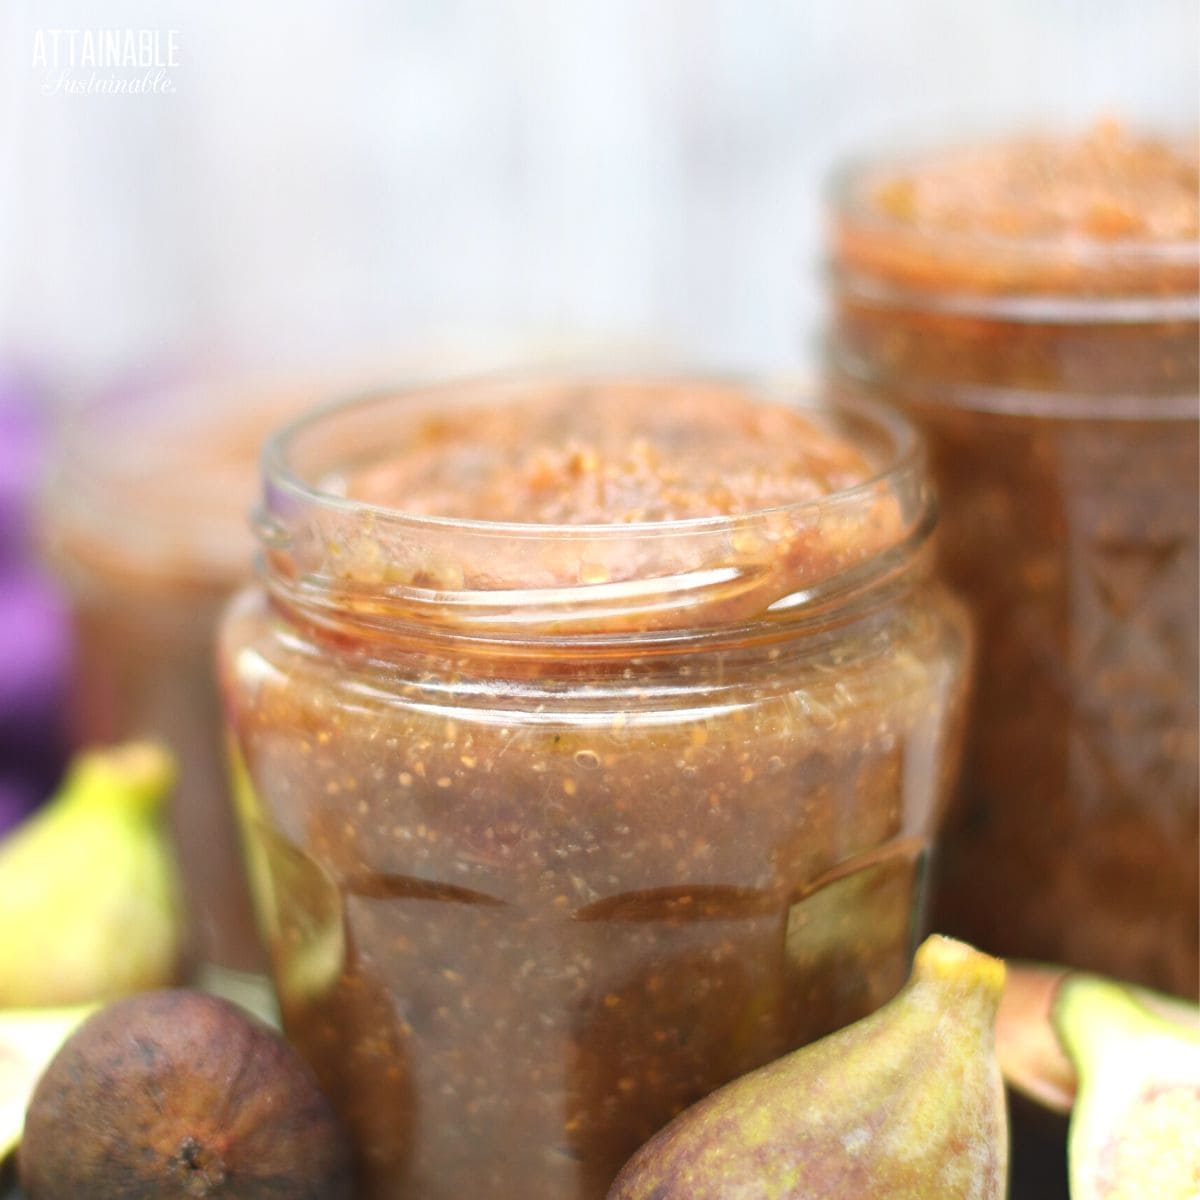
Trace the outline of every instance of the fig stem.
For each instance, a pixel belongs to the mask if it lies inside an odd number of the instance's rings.
[[[916,985],[926,984],[982,996],[997,1006],[1004,988],[1005,963],[961,942],[939,935],[931,935],[918,949],[914,958],[912,981]]]
[[[150,817],[161,811],[174,785],[176,773],[174,760],[166,748],[154,742],[133,742],[113,748],[87,751],[80,756],[67,777],[62,790],[63,802],[75,808],[123,809],[132,814]]]

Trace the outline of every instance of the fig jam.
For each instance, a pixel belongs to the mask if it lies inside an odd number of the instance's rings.
[[[288,1031],[355,1135],[366,1197],[599,1200],[628,1155],[678,1111],[727,1080],[875,1009],[903,984],[923,921],[927,865],[956,765],[970,642],[961,611],[927,572],[932,513],[920,445],[904,421],[867,405],[803,404],[787,389],[688,381],[499,382],[368,399],[323,412],[279,435],[266,457],[263,582],[227,612],[219,653],[250,872]]]

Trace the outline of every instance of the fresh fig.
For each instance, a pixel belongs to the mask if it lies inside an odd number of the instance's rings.
[[[892,1200],[1000,1200],[1006,1194],[1008,1143],[1003,1087],[993,1048],[993,1025],[1004,979],[1004,964],[956,941],[934,936],[919,948],[909,982],[893,1000],[863,1020],[733,1082],[681,1114],[632,1158],[609,1191],[609,1200],[810,1200],[817,1198],[888,1197]]]
[[[1053,1113],[1069,1114],[1076,1092],[1076,1070],[1065,1052],[1051,1020],[1053,1004],[1060,986],[1070,973],[1067,968],[1009,961],[996,1027],[996,1048],[1003,1076],[1011,1088]],[[1183,1000],[1131,985],[1128,990],[1148,1009],[1172,1023],[1200,1032],[1200,1008]]]
[[[1054,1024],[1079,1076],[1079,1088],[1071,1118],[1069,1138],[1071,1200],[1195,1200],[1200,1194],[1200,1032],[1152,1012],[1125,987],[1103,979],[1082,975],[1068,977],[1059,989],[1053,1010]]]
[[[345,1137],[308,1067],[277,1034],[229,1002],[198,992],[165,990],[120,1000],[90,1017],[62,1047],[39,1082],[29,1108],[19,1158],[20,1179],[31,1200],[299,1200],[348,1200],[352,1193],[350,1162]]]
[[[134,743],[79,755],[55,797],[0,843],[0,1007],[62,1006],[99,1001],[173,982],[181,958],[183,925],[177,878],[165,827],[165,805],[175,782],[175,762],[166,749],[154,743]]]

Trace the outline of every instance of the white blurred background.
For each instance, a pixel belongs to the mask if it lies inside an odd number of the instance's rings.
[[[263,352],[284,357],[402,352],[465,338],[520,334],[654,348],[696,364],[783,368],[808,360],[819,315],[820,187],[832,162],[861,149],[1003,125],[1080,124],[1107,112],[1140,124],[1190,130],[1198,119],[1197,0],[476,0],[0,0],[0,365],[17,364],[59,390],[165,361]],[[181,56],[170,95],[45,95],[46,70],[32,63],[38,29],[178,28]]]

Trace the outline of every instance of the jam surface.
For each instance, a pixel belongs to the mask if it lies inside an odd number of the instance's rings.
[[[1150,296],[1195,296],[1197,289],[1196,241],[1200,227],[1200,169],[1195,142],[1138,134],[1114,122],[1104,122],[1084,134],[1031,136],[924,154],[907,161],[864,167],[844,181],[833,229],[836,262],[843,280],[852,274],[876,289],[911,289],[944,310],[951,303],[963,310],[967,295],[1021,298],[1103,296],[1118,300]],[[1057,311],[1050,319],[1060,324],[1067,314]]]
[[[965,148],[956,153],[936,156],[914,167],[888,173],[866,187],[870,202],[894,222],[933,233],[985,235],[1001,239],[1169,242],[1195,240],[1200,233],[1200,168],[1195,152],[1158,139],[1135,135],[1118,123],[1109,120],[1078,137],[1031,136],[1016,141]]]
[[[401,455],[346,479],[343,492],[352,498],[410,513],[457,519],[564,525],[641,523],[724,516],[815,500],[866,481],[874,472],[862,450],[793,408],[757,403],[735,387],[697,387],[676,392],[627,385],[622,387],[557,389],[523,404],[518,417],[503,407],[443,413],[421,422]]]

